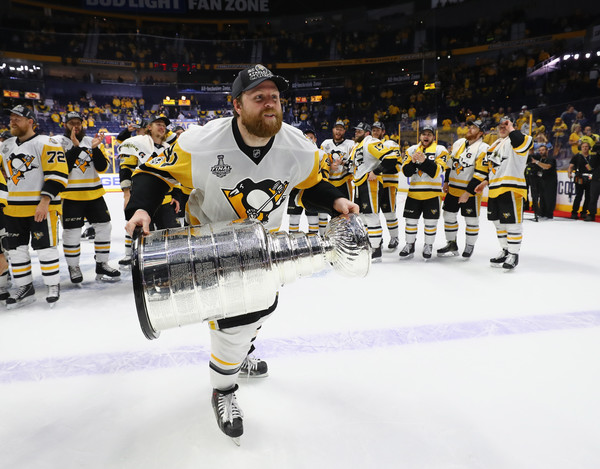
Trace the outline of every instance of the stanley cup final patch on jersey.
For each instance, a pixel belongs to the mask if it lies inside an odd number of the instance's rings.
[[[211,173],[220,178],[227,176],[231,172],[232,168],[229,164],[224,163],[224,155],[217,155],[217,164],[211,167]]]
[[[8,166],[9,174],[8,176],[16,186],[20,180],[24,179],[26,173],[33,170],[37,168],[37,166],[33,164],[35,157],[30,155],[22,154],[14,154],[9,157],[9,168]]]
[[[222,189],[230,204],[240,218],[249,218],[256,219],[262,222],[267,222],[270,213],[276,209],[282,204],[286,197],[284,194],[289,184],[289,181],[275,181],[269,179],[255,182],[248,178],[238,183],[233,189]]]

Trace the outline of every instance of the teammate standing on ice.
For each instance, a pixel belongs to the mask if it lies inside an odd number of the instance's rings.
[[[507,270],[512,270],[517,266],[522,238],[522,226],[524,206],[524,199],[527,195],[527,186],[525,176],[525,169],[529,151],[533,145],[533,141],[531,137],[515,130],[513,121],[510,117],[506,116],[500,120],[498,127],[498,140],[491,144],[481,166],[477,166],[474,176],[466,191],[472,194],[483,190],[489,184],[488,203],[488,220],[492,220],[496,228],[497,237],[502,250],[496,257],[490,259],[491,267],[501,267]]]
[[[76,112],[68,112],[65,118],[65,133],[62,137],[61,142],[70,169],[68,186],[62,194],[63,204],[63,248],[72,284],[83,282],[83,276],[79,265],[81,250],[81,231],[86,218],[95,231],[94,242],[97,280],[111,281],[119,280],[120,272],[108,264],[111,242],[111,220],[109,211],[103,196],[106,192],[98,174],[107,171],[110,162],[102,147],[103,135],[97,134],[94,138],[87,136],[82,126],[82,117]]]
[[[419,138],[421,142],[406,149],[406,157],[402,165],[402,171],[405,176],[410,178],[409,190],[405,203],[403,214],[405,221],[405,233],[406,243],[399,255],[401,259],[409,259],[414,257],[415,244],[418,228],[418,221],[422,213],[424,221],[424,246],[422,254],[425,259],[430,259],[437,230],[437,225],[440,214],[440,203],[442,192],[441,174],[446,168],[447,150],[444,146],[437,144],[435,131],[433,127],[427,125],[423,127]]]
[[[486,154],[488,146],[482,139],[485,129],[481,119],[469,123],[466,138],[458,139],[453,145],[451,154],[448,158],[443,190],[446,194],[443,205],[444,229],[447,243],[444,247],[437,250],[437,257],[450,257],[458,255],[457,235],[458,229],[458,215],[459,209],[465,220],[465,246],[462,256],[467,259],[471,257],[479,232],[479,218],[482,194],[469,194],[466,189],[473,176],[477,163],[481,164]]]
[[[33,302],[35,293],[33,283],[31,259],[29,248],[30,241],[33,249],[37,251],[44,283],[47,287],[46,302],[55,303],[60,296],[59,256],[57,247],[58,235],[58,219],[61,209],[60,192],[64,190],[68,181],[68,168],[66,159],[61,143],[50,137],[37,134],[34,130],[35,116],[32,110],[19,104],[10,111],[10,130],[13,137],[0,144],[0,154],[7,179],[8,196],[4,215],[7,234],[5,245],[8,251],[13,279],[18,288],[16,292],[6,300],[9,310]]]
[[[297,129],[284,123],[280,95],[288,86],[287,81],[259,64],[240,71],[232,86],[234,117],[215,119],[203,126],[193,127],[183,133],[172,147],[161,156],[142,165],[134,175],[131,198],[126,209],[127,229],[130,236],[138,225],[148,234],[152,214],[169,188],[179,183],[186,188],[193,189],[188,200],[187,220],[193,225],[249,218],[259,219],[271,231],[279,230],[286,207],[285,201],[294,187],[300,189],[299,200],[304,206],[321,211],[358,214],[358,206],[340,195],[337,189],[322,179],[320,172],[321,151]],[[264,310],[210,322],[211,347],[210,374],[213,389],[212,404],[219,428],[237,442],[243,431],[243,414],[236,401],[238,375],[265,376],[268,364],[251,356],[254,340],[262,324],[278,305],[275,296],[272,306]]]

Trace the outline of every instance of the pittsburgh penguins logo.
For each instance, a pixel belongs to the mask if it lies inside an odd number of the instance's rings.
[[[501,165],[502,161],[506,160],[509,157],[505,156],[501,156],[498,151],[495,151],[491,153],[488,153],[488,163],[490,171],[492,174],[496,174],[496,172]]]
[[[284,194],[289,184],[288,181],[281,182],[281,181],[266,180],[255,182],[248,178],[240,182],[232,189],[221,189],[232,207],[240,218],[249,218],[256,219],[262,222],[267,222],[270,213],[280,206],[285,199]]]
[[[90,163],[92,159],[91,154],[91,150],[86,148],[85,148],[83,152],[80,152],[79,156],[78,156],[76,161],[74,167],[78,169],[83,173],[90,167]]]
[[[461,155],[459,159],[457,160],[453,160],[452,166],[458,176],[461,172],[462,172],[468,168],[473,166],[472,158],[472,154],[471,153],[467,153],[465,157]]]
[[[9,177],[16,186],[20,180],[24,179],[26,173],[33,170],[39,167],[33,164],[35,157],[31,155],[20,154],[16,155],[12,154],[9,158]]]

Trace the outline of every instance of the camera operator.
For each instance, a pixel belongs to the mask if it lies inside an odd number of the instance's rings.
[[[546,145],[540,145],[531,158],[530,168],[532,185],[532,195],[535,213],[540,216],[540,219],[553,219],[553,216],[556,203],[557,189],[557,176],[556,159],[548,154],[548,149]]]
[[[580,143],[580,152],[571,159],[568,171],[569,178],[574,178],[576,194],[573,202],[571,218],[576,219],[580,216],[583,220],[588,214],[588,207],[590,199],[590,186],[591,170],[589,165],[591,156],[590,151],[592,146],[587,142]],[[579,216],[578,212],[583,197],[583,207]]]

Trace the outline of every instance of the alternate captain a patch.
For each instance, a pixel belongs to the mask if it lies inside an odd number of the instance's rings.
[[[289,181],[276,181],[268,179],[256,182],[248,178],[238,183],[233,189],[221,189],[232,207],[240,218],[249,218],[256,219],[262,222],[267,222],[270,213],[276,209],[282,204],[286,197],[284,194],[289,184]]]

